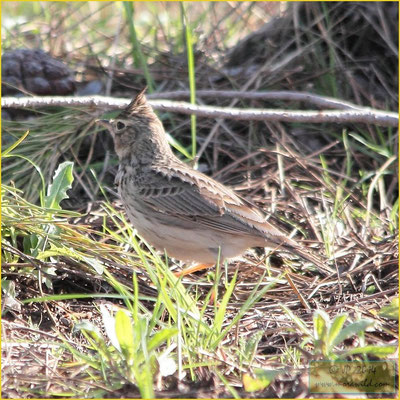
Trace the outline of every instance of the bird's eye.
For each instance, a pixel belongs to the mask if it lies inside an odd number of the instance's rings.
[[[125,128],[125,124],[123,123],[124,122],[118,121],[116,125],[117,130],[121,130]]]

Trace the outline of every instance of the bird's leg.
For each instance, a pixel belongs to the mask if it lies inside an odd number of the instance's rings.
[[[192,266],[182,270],[183,271],[176,272],[173,274],[177,277],[185,276],[192,273],[206,269],[210,268],[211,267],[215,265],[213,264],[197,264]]]

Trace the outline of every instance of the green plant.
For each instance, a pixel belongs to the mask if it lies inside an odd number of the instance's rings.
[[[345,322],[350,318],[347,313],[338,315],[331,321],[327,313],[322,310],[318,310],[314,313],[313,320],[313,331],[311,331],[301,319],[294,315],[292,311],[285,306],[281,305],[282,309],[292,320],[300,330],[304,336],[302,347],[312,344],[315,357],[331,360],[338,360],[345,359],[350,356],[359,355],[365,357],[369,355],[381,358],[393,353],[396,349],[395,346],[387,345],[381,346],[365,345],[365,332],[374,326],[375,321],[368,319],[361,319],[351,322],[344,326]],[[360,342],[360,346],[346,349],[343,342],[352,337],[357,337]]]
[[[86,321],[75,324],[75,329],[81,331],[89,342],[88,354],[81,353],[64,342],[64,343],[80,362],[88,365],[94,371],[103,376],[113,388],[119,388],[123,384],[129,382],[137,385],[142,398],[154,398],[154,392],[153,387],[156,375],[165,376],[173,374],[176,370],[176,362],[169,355],[171,348],[161,351],[161,346],[166,342],[170,342],[177,334],[179,330],[175,327],[164,327],[154,331],[154,326],[158,323],[154,320],[158,313],[154,311],[153,316],[147,315],[140,315],[138,311],[139,306],[137,292],[137,285],[135,285],[134,301],[130,305],[134,313],[119,309],[113,316],[104,306],[100,306],[101,313],[105,330],[107,336],[102,335],[96,326]]]

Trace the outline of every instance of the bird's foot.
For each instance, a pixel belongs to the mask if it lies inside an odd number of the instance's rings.
[[[215,265],[213,264],[197,264],[177,272],[176,272],[173,274],[177,277],[185,276],[192,273],[206,269],[210,268]]]

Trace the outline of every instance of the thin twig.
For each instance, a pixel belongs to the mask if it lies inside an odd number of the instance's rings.
[[[373,193],[376,187],[376,185],[378,181],[382,176],[385,171],[389,166],[390,164],[396,160],[397,157],[398,156],[394,155],[388,159],[376,172],[374,177],[372,180],[368,190],[367,199],[367,211],[365,219],[365,224],[363,228],[362,237],[366,238],[367,230],[369,228],[371,212],[373,203]]]
[[[289,284],[297,296],[299,300],[303,306],[308,312],[309,310],[310,312],[311,308],[296,286],[292,280],[290,276],[290,273],[288,268],[285,268],[286,272],[285,276]]]
[[[287,122],[320,123],[332,122],[333,123],[368,123],[376,125],[389,126],[397,127],[398,123],[398,113],[387,112],[369,108],[349,110],[341,110],[329,111],[325,110],[317,111],[309,111],[274,109],[250,109],[227,108],[212,106],[200,106],[182,102],[177,102],[165,100],[153,100],[148,102],[156,109],[170,112],[174,112],[210,118],[222,118],[238,120],[279,121]],[[30,97],[20,98],[6,97],[2,98],[2,108],[34,108],[46,106],[59,106],[80,107],[85,106],[89,107],[113,109],[121,109],[129,105],[130,99],[112,98],[100,96],[66,97],[57,96],[55,97]]]
[[[226,98],[230,99],[231,98],[253,100],[260,100],[269,101],[273,100],[294,101],[299,101],[309,103],[321,107],[336,109],[366,109],[364,107],[348,102],[330,97],[316,95],[308,92],[294,91],[263,91],[253,92],[226,90],[199,90],[195,92],[197,97]],[[177,99],[188,98],[191,92],[187,90],[183,90],[181,91],[174,91],[158,93],[154,93],[147,95],[148,99]]]

